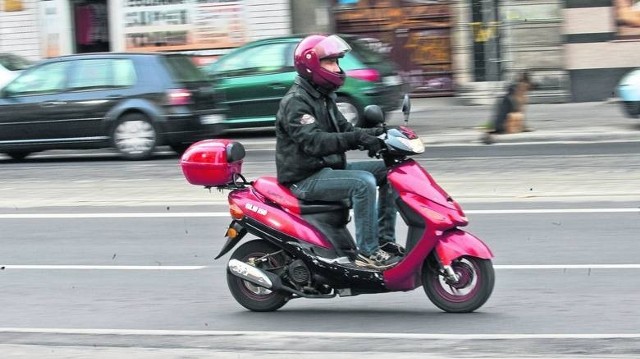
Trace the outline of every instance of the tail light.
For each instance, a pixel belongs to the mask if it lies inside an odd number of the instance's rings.
[[[230,207],[229,208],[231,217],[236,220],[241,220],[244,216],[244,214],[242,210],[238,205],[234,203],[230,203]]]
[[[173,106],[187,105],[192,103],[192,95],[190,91],[186,89],[171,89],[167,91],[167,104]]]
[[[359,69],[353,70],[346,71],[346,76],[350,77],[364,81],[371,82],[376,82],[380,81],[380,74],[377,70],[373,69]]]

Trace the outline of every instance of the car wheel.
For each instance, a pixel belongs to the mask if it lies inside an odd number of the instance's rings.
[[[14,160],[18,161],[23,160],[32,152],[22,151],[12,151],[10,152],[6,152],[6,154]]]
[[[145,115],[138,113],[131,113],[122,117],[114,128],[112,135],[113,146],[125,159],[136,160],[148,159],[154,151],[158,138],[156,129],[151,122]]]
[[[336,101],[338,109],[343,115],[349,123],[350,123],[354,126],[360,126],[362,125],[361,121],[362,117],[358,108],[354,101],[347,97],[338,97]]]
[[[172,144],[170,145],[169,145],[171,149],[177,153],[178,155],[182,155],[188,148],[191,145],[189,144]]]

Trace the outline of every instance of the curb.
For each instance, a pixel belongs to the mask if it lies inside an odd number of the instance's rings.
[[[559,142],[568,143],[572,142],[579,143],[614,142],[633,142],[640,141],[640,133],[626,131],[614,130],[604,127],[593,127],[589,128],[585,128],[580,131],[544,130],[511,134],[507,134],[493,135],[494,144],[538,144]],[[427,135],[421,137],[425,145],[439,145],[443,146],[448,145],[485,145],[482,141],[483,131],[479,129],[471,130]]]

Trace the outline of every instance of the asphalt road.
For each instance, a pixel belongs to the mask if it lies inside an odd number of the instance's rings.
[[[441,358],[464,357],[550,357],[635,358],[640,351],[640,316],[637,308],[640,286],[637,236],[640,194],[635,183],[640,176],[640,158],[634,143],[582,145],[479,147],[445,147],[430,149],[420,159],[445,189],[460,201],[471,220],[469,230],[486,241],[494,251],[497,279],[493,297],[476,313],[464,315],[444,314],[429,302],[422,290],[321,300],[296,299],[276,313],[250,313],[235,303],[225,287],[224,260],[212,261],[220,247],[228,220],[223,195],[187,185],[181,177],[175,156],[163,154],[154,162],[123,162],[106,155],[97,160],[81,156],[45,157],[21,163],[3,163],[0,191],[0,260],[3,294],[0,298],[0,353],[9,358],[53,357],[210,358],[363,357]],[[258,144],[245,161],[244,172],[249,177],[273,173],[272,154]],[[400,239],[406,233],[400,224]]]

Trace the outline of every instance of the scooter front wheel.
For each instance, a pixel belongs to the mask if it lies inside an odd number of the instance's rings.
[[[423,287],[429,299],[439,308],[447,312],[456,313],[462,313],[473,312],[484,304],[492,293],[495,281],[495,273],[491,260],[467,256],[456,259],[450,264],[458,280],[453,280],[436,265],[432,257],[423,267],[422,278]]]
[[[274,311],[282,307],[291,298],[291,294],[276,292],[242,279],[236,276],[227,269],[227,281],[230,292],[239,304],[252,311],[263,312]],[[279,248],[264,240],[253,240],[243,244],[235,250],[231,257],[240,261],[251,264],[265,271],[284,266],[284,259],[283,255],[270,255],[280,250]]]

